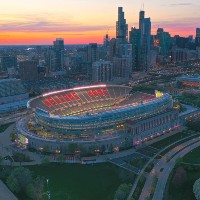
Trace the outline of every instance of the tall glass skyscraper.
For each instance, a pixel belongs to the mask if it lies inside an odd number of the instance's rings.
[[[121,39],[122,42],[127,42],[128,34],[128,24],[126,24],[126,20],[124,16],[123,8],[122,7],[118,7],[118,21],[116,23],[116,38]]]
[[[148,71],[150,66],[150,54],[151,36],[151,22],[150,18],[145,18],[145,13],[144,11],[140,11],[140,19],[139,24],[141,32],[141,37],[140,54],[140,71]]]
[[[195,39],[196,45],[200,47],[200,28],[196,28],[196,38]]]
[[[56,41],[53,42],[54,59],[54,70],[57,71],[63,70],[64,66],[64,39],[60,38],[57,38]]]

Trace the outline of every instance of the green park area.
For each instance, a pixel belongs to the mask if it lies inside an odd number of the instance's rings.
[[[184,138],[185,137],[192,136],[190,135],[194,134],[193,132],[185,131],[181,132],[179,132],[175,134],[171,135],[168,137],[151,145],[153,147],[159,149],[161,149],[169,145],[170,145],[175,142]]]
[[[189,153],[185,156],[184,155],[183,162],[188,163],[195,164],[199,164],[200,166],[200,147],[199,147],[195,149],[194,149]]]
[[[199,108],[200,104],[200,94],[184,93],[180,96],[176,97],[176,98],[180,103],[187,104],[194,106],[198,106]]]
[[[51,198],[53,200],[62,200],[66,199],[81,200],[112,200],[117,189],[122,183],[127,182],[128,172],[125,171],[111,164],[99,164],[91,165],[69,164],[46,164],[48,165],[29,166],[28,169],[32,171],[35,175],[39,175],[49,179],[49,187]],[[44,200],[48,199],[46,194],[44,196]]]
[[[193,165],[196,164],[200,164],[200,147],[198,147],[186,155],[181,159],[179,164],[177,164],[170,176],[168,182],[166,190],[166,195],[167,193],[165,200],[196,200],[196,199],[193,192],[193,186],[196,180],[200,178],[200,165]],[[189,164],[183,164],[185,163],[191,163]]]

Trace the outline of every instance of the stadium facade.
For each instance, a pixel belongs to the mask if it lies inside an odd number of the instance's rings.
[[[102,152],[110,152],[136,145],[152,138],[160,135],[179,126],[178,122],[177,111],[172,110],[173,104],[172,99],[170,95],[156,91],[155,95],[152,95],[139,92],[131,93],[131,87],[111,85],[96,85],[80,87],[47,93],[33,99],[29,101],[27,106],[30,111],[30,116],[21,119],[18,123],[17,127],[19,134],[19,142],[23,145],[40,150],[47,149],[51,152],[60,151],[64,153],[69,153],[69,147],[75,146],[75,150],[80,152],[82,148],[87,151]],[[131,123],[151,119],[159,118],[159,125],[164,125],[159,127],[152,125],[152,131],[148,133],[147,129],[135,130]],[[163,114],[169,112],[172,117],[165,120]]]

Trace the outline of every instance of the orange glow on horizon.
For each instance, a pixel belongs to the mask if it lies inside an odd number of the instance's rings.
[[[104,37],[106,33],[105,31],[77,32],[27,32],[29,31],[23,32],[16,31],[12,32],[8,32],[6,31],[4,32],[0,32],[0,45],[26,45],[31,44],[35,45],[39,44],[44,45],[50,45],[55,39],[56,38],[64,38],[65,44],[84,44],[93,43],[91,42],[102,44],[103,42],[103,37]],[[168,30],[164,29],[164,30],[170,32],[171,36],[178,35],[182,36],[187,37],[191,35],[195,36],[195,30],[179,30],[175,30],[168,28]],[[114,38],[115,36],[115,30],[110,30],[109,33],[110,38]],[[157,29],[154,28],[152,31],[152,34],[156,34]]]

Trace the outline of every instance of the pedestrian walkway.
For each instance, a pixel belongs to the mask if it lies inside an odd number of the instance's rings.
[[[168,178],[171,171],[175,165],[176,161],[177,158],[182,157],[194,148],[196,148],[199,144],[200,146],[200,138],[198,137],[196,137],[179,145],[175,147],[164,155],[157,163],[152,170],[148,176],[144,186],[141,194],[139,200],[143,200],[150,195],[153,178],[154,176],[158,176],[158,181],[156,189],[154,193],[154,195],[153,200],[161,200],[163,197],[163,195]]]
[[[17,199],[14,195],[7,187],[0,179],[0,200],[17,200]]]

